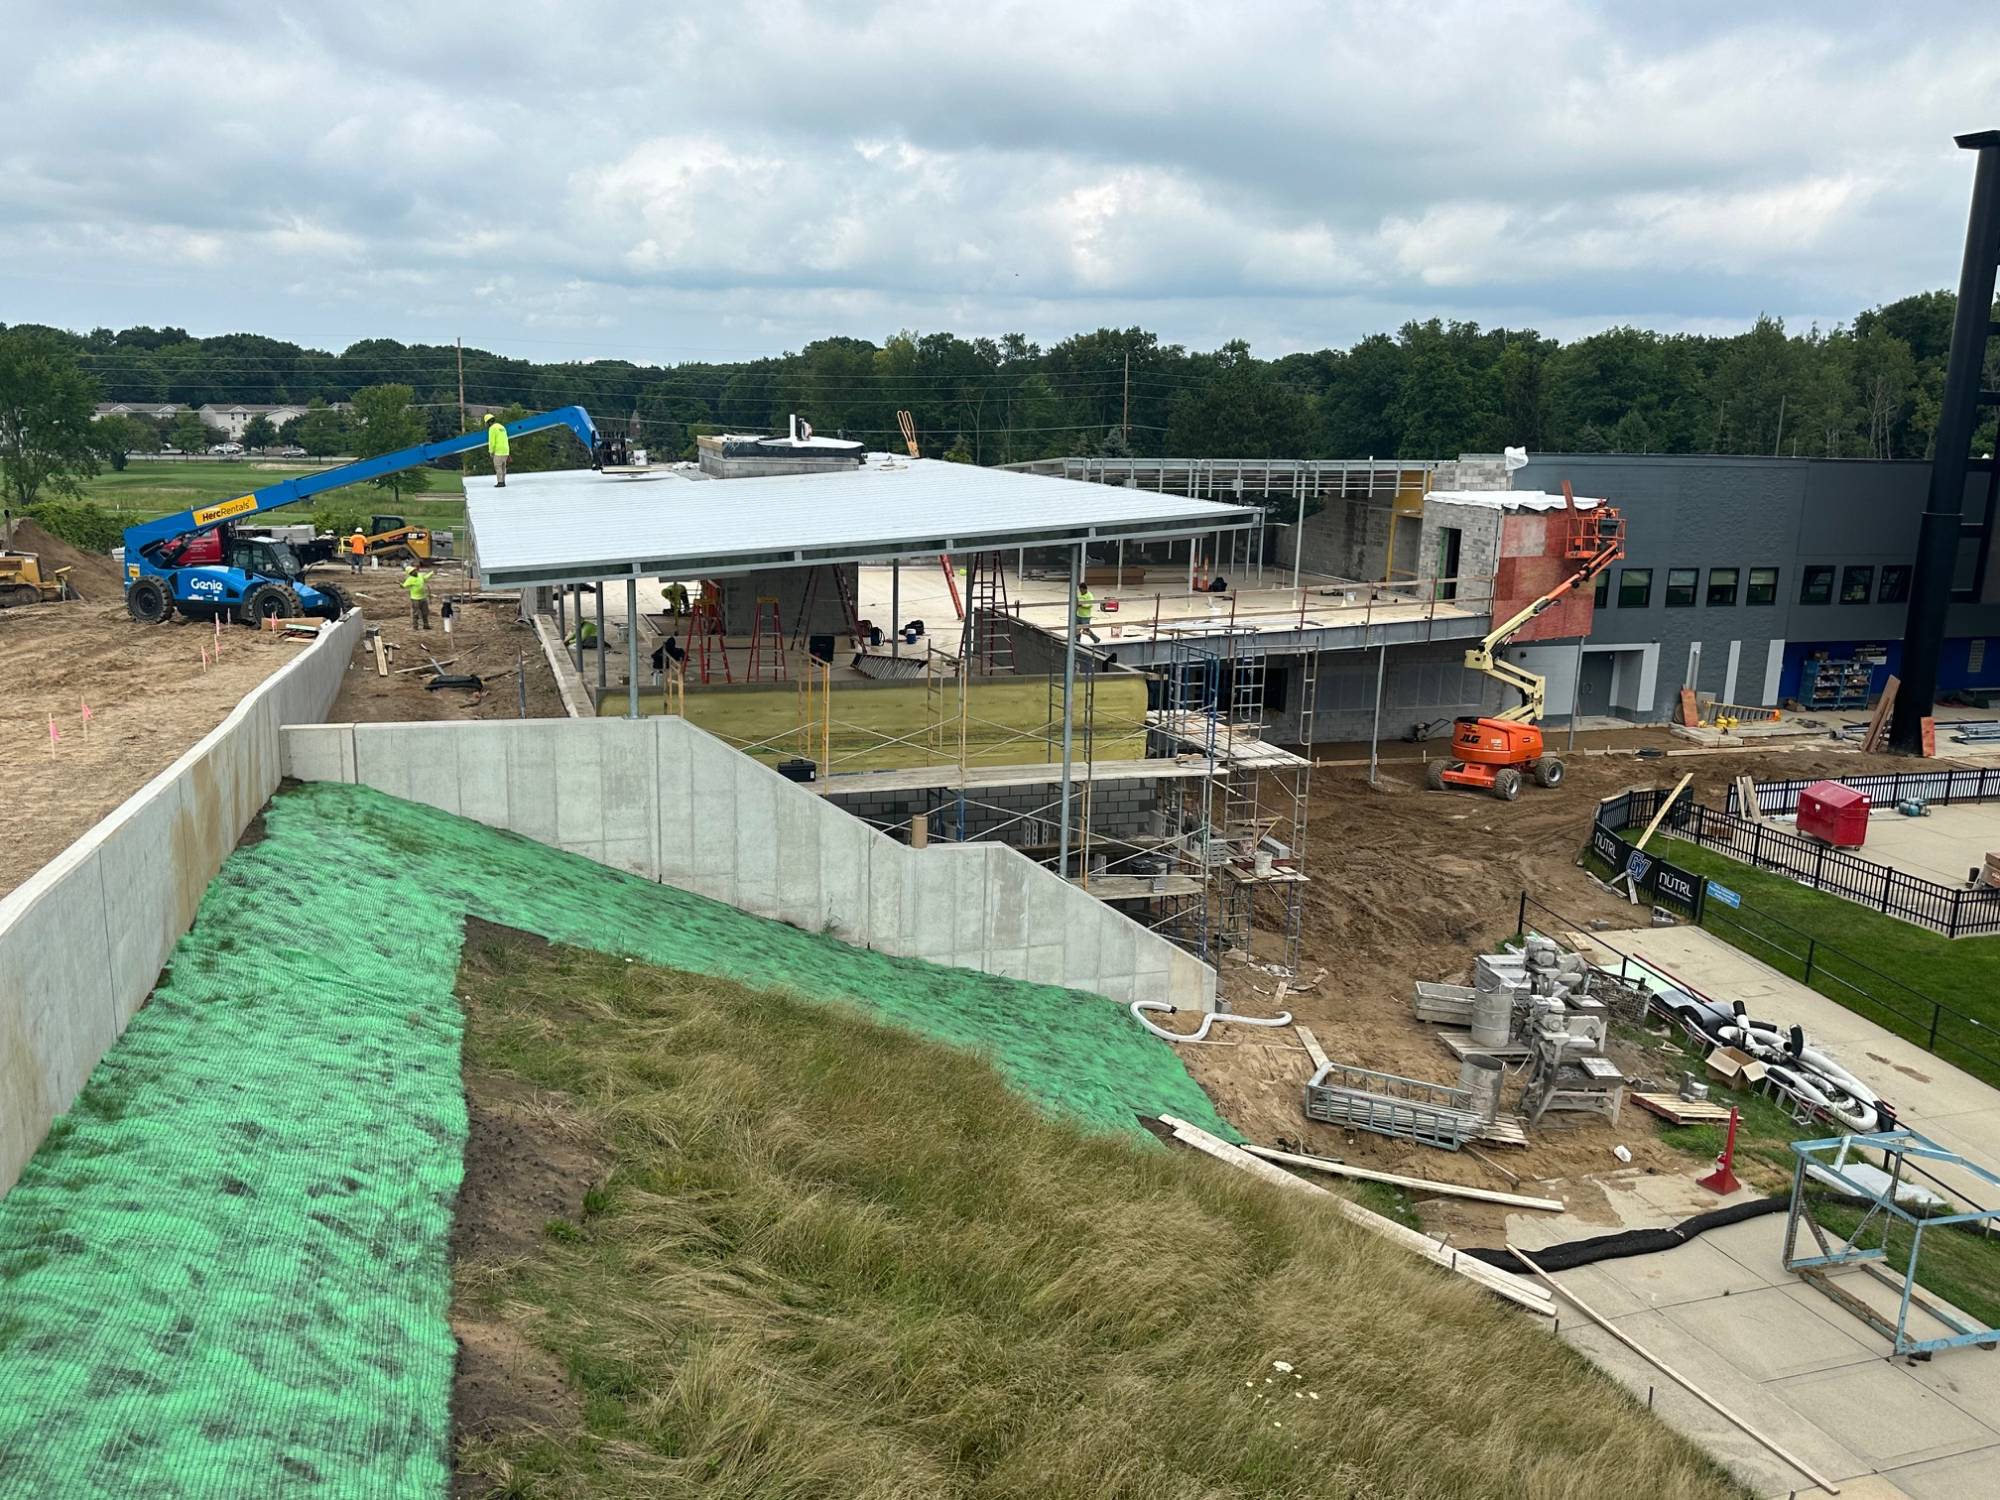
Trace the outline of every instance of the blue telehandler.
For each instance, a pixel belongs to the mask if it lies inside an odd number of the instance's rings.
[[[240,496],[128,527],[124,534],[125,596],[129,615],[144,623],[160,623],[177,611],[190,618],[222,618],[259,625],[264,619],[316,615],[337,619],[348,606],[342,591],[326,581],[307,583],[299,556],[283,541],[232,535],[233,523],[340,488],[486,445],[487,431],[481,429],[276,483]],[[566,426],[582,442],[595,467],[601,467],[604,455],[592,420],[581,406],[568,406],[505,425],[510,439]],[[219,530],[221,549],[201,546],[203,557],[219,555],[219,561],[190,561],[199,539]]]

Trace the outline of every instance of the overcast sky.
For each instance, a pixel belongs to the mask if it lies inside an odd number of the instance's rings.
[[[1198,349],[1243,336],[1263,356],[1326,346],[1433,314],[1573,335],[1617,323],[1732,331],[1761,311],[1829,323],[1905,292],[1956,284],[1972,160],[1951,135],[2000,126],[2000,3],[1534,3],[1029,0],[1025,3],[749,5],[648,3],[324,4],[0,0],[9,56],[0,99],[0,321],[259,332],[336,349],[362,337],[470,343],[538,358],[619,356],[663,362],[774,353],[835,332],[878,339],[899,328],[1039,338],[1134,321]]]

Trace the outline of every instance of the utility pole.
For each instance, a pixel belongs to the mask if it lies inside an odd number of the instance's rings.
[[[1777,422],[1777,432],[1774,442],[1773,456],[1778,456],[1782,450],[1782,438],[1788,393],[1781,394],[1781,399]]]
[[[462,347],[462,337],[455,336],[455,346],[457,363],[458,401],[460,416],[459,431],[467,430]]]
[[[1130,357],[1128,349],[1124,357],[1123,392],[1121,422],[1121,438],[1129,452],[1129,377]]]

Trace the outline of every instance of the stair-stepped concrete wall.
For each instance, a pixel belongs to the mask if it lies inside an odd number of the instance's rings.
[[[1189,1008],[1213,1008],[1215,971],[1193,956],[1001,843],[936,843],[922,850],[899,843],[679,718],[538,720],[410,724],[305,724],[285,731],[286,773],[298,779],[356,783],[483,822],[641,876],[877,951],[1090,991],[1118,1000],[1156,998]]]
[[[0,1195],[11,1188],[56,1116],[67,1110],[92,1070],[150,993],[175,944],[191,925],[204,893],[244,831],[280,784],[281,726],[321,720],[332,705],[365,626],[358,610],[300,649],[300,655],[248,693],[214,730],[16,889],[0,898]]]

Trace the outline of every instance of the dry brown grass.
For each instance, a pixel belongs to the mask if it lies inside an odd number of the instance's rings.
[[[460,1300],[507,1310],[561,1361],[583,1404],[577,1425],[462,1447],[461,1461],[506,1495],[1204,1500],[1225,1496],[1567,1497],[1740,1495],[1716,1466],[1529,1319],[1334,1218],[1210,1163],[1131,1140],[1091,1136],[1035,1112],[983,1062],[835,1009],[614,959],[475,938],[467,953],[468,1063],[568,1094],[582,1125],[611,1146],[616,1164],[578,1230],[557,1225],[539,1255],[459,1287]]]

